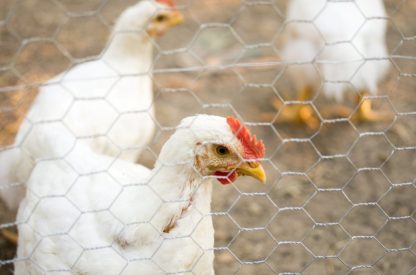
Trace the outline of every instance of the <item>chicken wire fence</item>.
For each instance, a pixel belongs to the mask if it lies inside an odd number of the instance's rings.
[[[328,1],[318,8],[314,17],[307,20],[285,20],[289,1],[277,0],[251,1],[236,0],[184,1],[177,1],[178,10],[184,14],[185,22],[151,41],[154,48],[150,69],[142,74],[152,76],[155,114],[150,116],[157,126],[154,136],[137,162],[152,168],[162,146],[183,117],[200,113],[237,116],[267,145],[264,165],[268,179],[265,185],[254,184],[252,180],[243,178],[225,187],[215,183],[212,200],[212,216],[215,232],[215,245],[210,249],[215,253],[214,267],[217,274],[414,274],[416,270],[415,180],[416,176],[416,122],[415,71],[416,3],[411,0],[384,0],[387,15],[383,17],[366,14],[360,7],[360,1],[353,2],[355,15],[362,18],[350,39],[323,43],[322,52],[326,47],[346,43],[352,45],[359,32],[370,22],[383,19],[387,25],[387,57],[360,57],[352,73],[341,80],[327,80],[316,58],[306,62],[281,60],[280,50],[286,42],[285,30],[289,24],[298,23],[313,26],[320,16],[336,5],[351,1]],[[77,64],[100,59],[115,21],[121,12],[138,1],[93,0],[89,1],[51,0],[7,0],[0,3],[0,51],[1,141],[4,148],[10,146],[38,90],[47,80]],[[354,87],[353,78],[368,62],[389,62],[389,72],[379,81],[378,94],[362,98],[360,104],[372,103],[376,109],[390,112],[390,119],[378,122],[358,122],[353,118],[359,109],[354,97],[360,92]],[[322,80],[311,97],[299,102],[297,96],[299,79],[291,77],[291,68],[305,65]],[[352,110],[346,117],[326,117],[322,110],[329,106],[342,108],[338,102],[327,98],[323,91],[325,85],[334,85],[344,83],[351,87],[342,102]],[[280,121],[284,107],[309,105],[319,121],[317,127]],[[0,274],[11,274],[16,257],[16,246],[5,238],[0,238]],[[107,93],[92,99],[84,99],[66,89],[72,100],[58,121],[62,121],[78,102],[109,101],[112,85]],[[15,222],[16,213],[1,205],[0,228],[14,230],[22,223]],[[71,266],[75,268],[85,254],[105,249],[113,249],[113,245],[88,247],[78,243],[81,250]],[[112,105],[109,112],[116,113],[102,136],[106,136],[123,113]],[[111,213],[110,205],[97,212],[78,209],[80,217],[93,213]],[[154,260],[164,273],[194,272],[192,265],[188,270],[163,270],[163,264]],[[78,219],[58,235],[70,236]],[[40,266],[33,274],[50,273]],[[120,266],[119,275],[126,271],[126,266]],[[46,194],[42,199],[55,198]]]

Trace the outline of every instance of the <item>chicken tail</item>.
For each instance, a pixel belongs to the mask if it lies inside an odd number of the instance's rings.
[[[75,138],[61,123],[50,123],[30,125],[29,123],[24,123],[19,131],[14,146],[0,151],[0,197],[8,208],[13,211],[18,209],[20,203],[25,196],[26,184],[37,162],[48,159],[56,159],[63,158],[71,149],[75,142]]]

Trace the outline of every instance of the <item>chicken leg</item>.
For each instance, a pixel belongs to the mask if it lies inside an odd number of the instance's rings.
[[[277,118],[276,122],[291,123],[293,122],[301,124],[306,124],[309,128],[313,129],[317,129],[320,123],[319,120],[314,113],[313,109],[310,105],[306,104],[298,104],[284,105],[280,100],[275,100],[272,104],[276,109],[281,110],[279,115]],[[312,93],[312,89],[307,86],[300,91],[298,101],[306,101],[310,99]]]
[[[393,118],[393,114],[389,112],[381,111],[377,111],[373,110],[371,100],[364,97],[368,95],[368,94],[369,93],[364,91],[361,95],[357,97],[357,102],[359,105],[358,110],[353,115],[351,118],[353,122],[387,122],[392,120]]]
[[[354,114],[354,109],[340,104],[329,107],[322,111],[322,115],[325,117],[338,117],[347,118],[351,116],[351,121],[359,123],[364,122],[387,122],[393,120],[393,114],[388,112],[377,111],[373,110],[371,100],[365,98],[368,94],[368,92],[363,92],[356,97],[356,103],[358,107]]]

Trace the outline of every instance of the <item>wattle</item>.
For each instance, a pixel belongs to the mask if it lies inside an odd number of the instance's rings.
[[[218,171],[213,175],[217,176],[217,180],[222,184],[224,185],[229,184],[236,180],[238,176],[238,174],[234,171],[230,173],[231,172],[222,172]]]

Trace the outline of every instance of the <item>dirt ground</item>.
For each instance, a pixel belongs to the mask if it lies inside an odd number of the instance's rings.
[[[264,139],[267,151],[265,165],[268,177],[267,185],[260,185],[247,178],[228,186],[215,185],[213,199],[215,238],[215,269],[217,274],[361,274],[416,274],[416,98],[415,93],[416,77],[416,1],[385,0],[389,18],[387,41],[392,63],[390,73],[380,84],[379,97],[373,100],[377,109],[390,110],[396,116],[391,122],[356,124],[350,121],[323,123],[317,131],[301,125],[273,123],[277,113],[270,103],[277,98],[294,99],[294,80],[290,78],[284,65],[279,63],[278,49],[287,0],[211,0],[207,1],[183,0],[177,2],[187,21],[157,41],[154,66],[156,118],[161,127],[152,144],[139,161],[150,167],[164,142],[172,132],[166,128],[174,126],[185,116],[197,113],[224,115],[233,114],[243,119],[260,138]],[[20,0],[2,0],[0,5],[0,142],[4,145],[11,142],[23,116],[36,92],[36,85],[85,58],[99,55],[105,45],[110,28],[121,11],[137,1],[131,0]],[[0,274],[12,274],[15,247],[0,237]],[[334,102],[327,100],[317,90],[314,105],[318,111]],[[15,216],[0,205],[0,224],[12,223]],[[349,96],[344,103],[354,107],[353,96]]]

